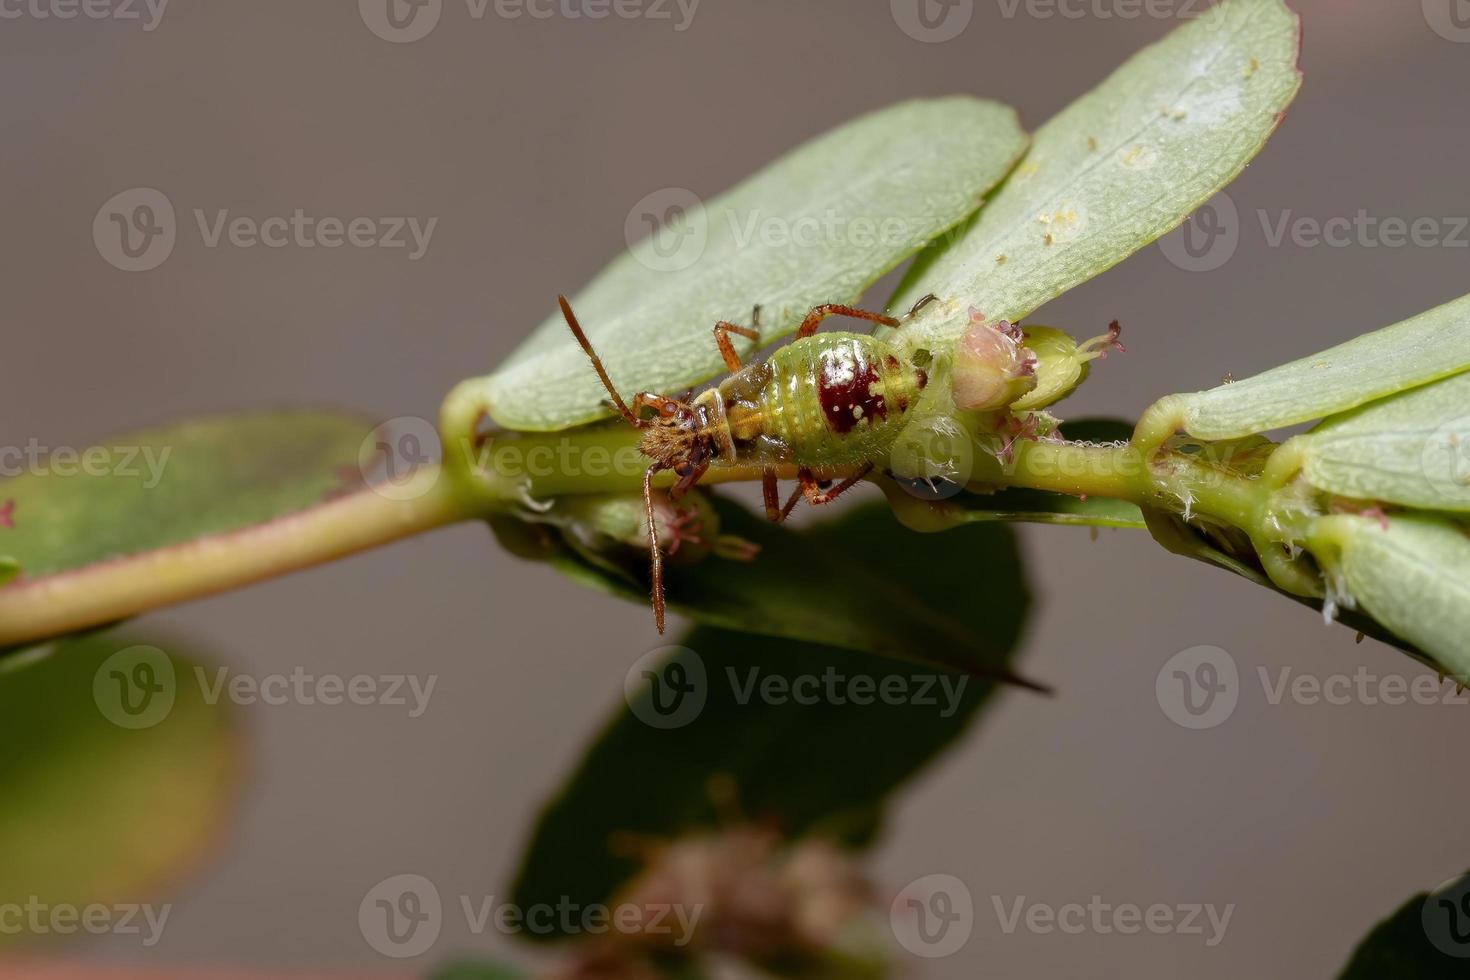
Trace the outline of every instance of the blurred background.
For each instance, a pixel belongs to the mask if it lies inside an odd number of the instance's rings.
[[[530,8],[444,0],[434,29],[411,43],[388,41],[368,2],[103,3],[104,17],[50,17],[62,3],[0,6],[0,127],[6,134],[0,244],[0,411],[6,442],[69,446],[183,415],[297,404],[347,406],[381,418],[432,416],[455,380],[491,369],[529,330],[623,247],[628,212],[649,193],[674,186],[714,195],[800,141],[858,114],[908,97],[970,92],[1011,102],[1033,129],[1200,3],[1156,4],[1167,16],[1119,16],[1130,4],[961,0],[939,39],[918,29],[904,0],[686,0],[593,20],[576,0]],[[1169,555],[1143,534],[1028,527],[1021,532],[1039,605],[1024,644],[1023,670],[1058,687],[1053,699],[1008,691],[964,742],[927,770],[899,805],[868,871],[887,890],[936,871],[961,877],[976,898],[975,934],[957,954],[913,966],[915,977],[1329,977],[1368,928],[1410,895],[1464,870],[1470,850],[1460,838],[1470,789],[1460,772],[1467,706],[1272,703],[1261,676],[1418,675],[1413,662],[1242,580]],[[106,967],[417,972],[462,952],[525,952],[493,929],[475,935],[457,914],[418,960],[390,961],[364,941],[356,913],[365,893],[390,875],[422,874],[446,896],[503,896],[535,814],[615,707],[629,666],[661,642],[647,613],[504,554],[481,526],[463,526],[147,619],[242,673],[410,674],[438,679],[429,708],[259,704],[242,709],[251,756],[235,821],[195,874],[175,890],[165,938],[150,948],[129,936],[89,937],[60,951]],[[1294,0],[1305,21],[1305,87],[1281,130],[1214,212],[1232,231],[1204,263],[1185,261],[1178,232],[1033,317],[1084,337],[1121,318],[1129,353],[1108,359],[1062,414],[1135,416],[1157,396],[1247,375],[1463,295],[1470,280],[1470,103],[1470,3]],[[1224,937],[1006,932],[994,904],[1087,902],[1096,894],[1111,902],[1234,905]],[[208,247],[194,210],[214,216],[410,217],[436,223],[426,247]],[[180,213],[178,240],[164,263],[142,273],[119,271],[93,245],[93,217],[110,197],[137,186],[160,190]],[[1171,655],[1202,644],[1224,648],[1241,671],[1240,704],[1223,725],[1187,731],[1160,710],[1154,680]],[[1280,222],[1354,217],[1435,220],[1435,244],[1394,247],[1358,234],[1340,245],[1276,239]]]

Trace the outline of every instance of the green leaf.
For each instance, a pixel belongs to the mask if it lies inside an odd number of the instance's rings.
[[[1365,406],[1345,415],[1331,418],[1297,443],[1302,447],[1304,477],[1316,488],[1342,496],[1381,501],[1429,510],[1470,511],[1470,373],[1462,373]]]
[[[216,841],[233,804],[240,770],[239,743],[228,712],[206,703],[200,685],[192,682],[193,658],[141,643],[137,637],[115,632],[60,641],[61,655],[25,660],[0,675],[0,786],[0,904],[23,904],[34,897],[50,906],[139,901],[198,861]],[[148,680],[151,692],[136,682]]]
[[[482,958],[455,962],[434,971],[430,980],[520,980],[527,975],[518,968],[483,959]]]
[[[802,146],[727,193],[686,213],[684,222],[644,240],[616,260],[573,300],[573,306],[614,380],[627,397],[640,390],[677,393],[726,370],[710,331],[718,319],[747,324],[755,304],[762,306],[762,344],[790,334],[814,304],[856,302],[873,282],[972,212],[1021,155],[1027,140],[1011,108],[965,96],[903,103],[859,118]],[[606,395],[559,313],[553,313],[497,373],[470,385],[498,424],[513,429],[549,432],[607,416]],[[662,250],[677,242],[672,257]]]
[[[1221,568],[1277,593],[1320,614],[1324,612],[1325,604],[1322,599],[1302,596],[1285,591],[1273,583],[1260,566],[1259,560],[1248,540],[1232,541],[1231,537],[1240,533],[1214,529],[1214,536],[1208,537],[1200,526],[1185,523],[1179,515],[1151,509],[1144,512],[1148,531],[1155,540],[1170,552]],[[1395,648],[1436,670],[1444,668],[1426,654],[1360,610],[1337,606],[1332,618],[1337,624]]]
[[[1129,502],[1097,497],[1082,499],[1070,495],[1023,488],[1010,488],[991,495],[963,494],[950,501],[970,522],[1017,522],[1075,526],[1144,529],[1146,525],[1142,512],[1137,506]]]
[[[1430,905],[1431,893],[1422,892],[1414,896],[1370,932],[1355,950],[1338,980],[1458,980],[1467,974],[1464,953],[1470,953],[1463,942],[1456,942],[1446,927],[1451,921],[1463,932],[1463,907],[1453,910]],[[1461,952],[1460,956],[1447,955],[1430,938],[1430,929],[1447,948]],[[1463,885],[1455,897],[1464,899]],[[1455,882],[1466,881],[1464,875]]]
[[[801,532],[763,520],[731,501],[715,498],[722,532],[760,545],[760,555],[751,563],[711,558],[689,565],[666,564],[667,597],[670,607],[700,623],[746,633],[818,643],[981,675],[1009,675],[1008,660],[1027,606],[1023,570],[1013,536],[1007,528],[979,525],[961,528],[939,540],[911,532],[897,523],[881,503],[864,506]],[[567,552],[554,558],[558,568],[578,581],[639,603],[648,603],[647,556],[637,555],[619,575]],[[979,619],[970,614],[976,603],[992,596],[1006,598],[1008,614]]]
[[[1346,598],[1355,601],[1377,621],[1426,652],[1462,683],[1470,682],[1470,651],[1465,642],[1470,633],[1470,538],[1461,526],[1419,515],[1394,515],[1385,526],[1372,518],[1340,516],[1317,521],[1323,530],[1308,538],[1308,546],[1330,574],[1339,573],[1346,589]]]
[[[1240,173],[1265,144],[1299,87],[1299,20],[1281,0],[1227,0],[1139,54],[1037,132],[1027,157],[957,240],[939,242],[916,260],[892,304],[899,310],[931,291],[947,302],[934,304],[899,332],[906,343],[943,349],[969,326],[968,308],[975,307],[991,319],[1018,321],[1044,303],[1104,271],[1172,229]]]
[[[743,818],[777,828],[790,838],[816,833],[859,848],[871,843],[880,828],[884,803],[928,761],[959,737],[994,690],[992,685],[961,675],[945,674],[828,647],[785,640],[754,640],[746,634],[700,627],[657,663],[636,664],[664,682],[684,680],[686,701],[671,701],[630,670],[629,708],[622,706],[542,815],[513,888],[512,901],[526,907],[566,897],[576,904],[607,903],[638,864],[609,845],[620,833],[665,839],[730,826],[711,798],[712,779],[728,780],[736,790],[736,806]],[[946,591],[968,595],[964,611],[976,630],[992,625],[1013,636],[1025,599],[1016,583],[1001,582],[992,590],[984,572],[968,587],[951,584]],[[798,684],[798,678],[840,678],[833,686],[843,697],[819,696],[811,703],[760,694],[763,685]],[[860,678],[917,696],[923,685],[937,704],[915,704],[916,696],[857,705],[847,698]],[[649,719],[680,727],[655,728]],[[949,572],[964,561],[951,558]]]
[[[1470,295],[1395,325],[1366,334],[1326,351],[1208,391],[1182,396],[1183,429],[1197,438],[1216,439],[1236,438],[1342,413],[1362,405],[1470,369]]]
[[[0,506],[11,502],[13,527],[0,529],[0,548],[21,566],[28,580],[243,528],[298,511],[362,481],[357,457],[373,423],[344,414],[310,411],[282,411],[196,420],[118,436],[65,462],[54,455],[31,472],[0,483]]]

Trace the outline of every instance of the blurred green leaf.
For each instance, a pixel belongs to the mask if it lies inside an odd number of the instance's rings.
[[[193,659],[170,646],[167,653],[126,633],[108,632],[58,642],[63,655],[25,659],[0,675],[0,783],[0,903],[21,905],[34,900],[51,907],[139,901],[189,870],[218,839],[233,804],[240,770],[239,743],[227,711],[205,702],[201,686],[192,682]],[[0,943],[27,936],[0,935]]]
[[[718,319],[747,324],[754,304],[762,305],[761,337],[765,344],[791,333],[812,305],[854,302],[885,273],[971,213],[1022,154],[1027,140],[1011,108],[966,96],[905,102],[860,118],[807,143],[720,197],[701,205],[688,192],[662,191],[643,205],[663,222],[683,208],[683,216],[615,260],[571,302],[614,380],[629,398],[638,390],[678,393],[726,370],[710,331]],[[549,317],[499,371],[478,383],[495,421],[508,429],[555,431],[607,416],[606,395],[558,311]]]
[[[1183,396],[1184,429],[1194,437],[1209,439],[1237,438],[1345,412],[1378,399],[1470,369],[1470,295],[1402,322],[1358,337],[1323,352],[1208,391]]]
[[[345,414],[311,411],[283,411],[195,420],[114,437],[65,461],[53,456],[38,470],[0,482],[0,505],[11,504],[12,527],[0,529],[0,549],[20,564],[26,577],[32,579],[180,543],[203,536],[234,531],[298,511],[362,481],[357,454],[374,426],[368,421]]]
[[[1470,373],[1463,373],[1364,406],[1348,414],[1329,419],[1299,442],[1304,448],[1303,472],[1307,481],[1321,490],[1344,496],[1432,510],[1470,511]],[[1470,322],[1464,332],[1470,338]]]
[[[1470,973],[1470,962],[1466,958],[1447,955],[1431,942],[1428,929],[1432,928],[1455,948],[1470,954],[1470,947],[1465,940],[1452,937],[1448,929],[1438,931],[1452,921],[1462,935],[1466,927],[1465,916],[1470,908],[1440,909],[1426,906],[1432,897],[1425,891],[1414,896],[1370,932],[1355,950],[1338,980],[1458,980]]]
[[[825,644],[978,675],[1011,676],[1008,661],[1021,624],[1021,608],[1015,616],[979,619],[969,613],[975,603],[988,601],[984,589],[998,589],[1008,595],[1024,595],[1023,571],[1009,529],[977,526],[959,529],[940,542],[919,536],[898,524],[881,504],[866,505],[800,532],[758,517],[736,503],[716,497],[722,533],[757,543],[762,551],[752,563],[711,558],[690,566],[665,565],[668,605],[699,623],[752,634]],[[639,603],[648,603],[647,558],[641,555],[628,562],[620,574],[566,551],[553,557],[555,566],[583,583]]]
[[[733,779],[741,814],[754,821],[770,823],[790,837],[821,833],[857,847],[869,844],[879,829],[885,800],[935,755],[958,738],[994,689],[989,683],[827,647],[700,627],[682,639],[683,649],[645,667],[663,687],[635,678],[629,709],[623,707],[586,754],[576,772],[542,815],[513,889],[513,901],[527,907],[566,896],[576,903],[608,902],[638,864],[612,845],[620,833],[663,839],[720,826],[721,818],[711,797],[711,779]],[[812,697],[805,687],[829,675],[843,679],[837,690],[851,693],[854,678],[867,678],[875,692],[884,685],[933,698],[935,703],[840,703],[828,696]],[[972,607],[999,620],[1020,618],[999,594]],[[696,717],[677,728],[660,729],[644,721],[667,715],[677,724],[688,705],[702,699]],[[670,681],[691,684],[684,702],[667,700]],[[786,695],[761,696],[762,685],[806,693],[778,704]]]
[[[434,971],[429,980],[522,980],[526,975],[523,971],[515,967],[479,958],[455,962]]]
[[[1109,268],[1173,228],[1239,174],[1265,144],[1299,87],[1300,22],[1281,0],[1226,0],[1139,54],[1039,130],[1026,157],[959,238],[942,240],[917,258],[891,305],[901,310],[930,291],[942,298],[900,331],[901,343],[938,349],[956,340],[970,324],[970,306],[992,319],[1020,320],[1044,303]]]
[[[731,777],[741,814],[750,820],[769,821],[791,837],[818,832],[860,847],[871,841],[881,824],[883,804],[899,786],[960,735],[995,689],[990,682],[823,645],[700,626],[682,640],[683,648],[658,648],[630,667],[626,701],[542,817],[516,883],[513,900],[527,905],[567,896],[578,902],[606,901],[636,866],[609,846],[619,832],[666,838],[721,824],[709,792],[711,778]],[[780,577],[771,588],[790,592],[790,606],[846,592],[854,580],[840,572],[843,562],[869,569],[872,585],[847,596],[855,614],[868,621],[895,615],[894,596],[910,589],[996,650],[1004,665],[1018,644],[1031,603],[1013,533],[997,524],[966,527],[942,536],[918,535],[897,528],[879,504],[800,535],[785,533],[797,553],[826,560],[791,566],[802,574]],[[876,703],[853,703],[870,679],[874,692],[903,690],[911,697],[865,695]],[[746,608],[743,630],[760,629],[761,607]],[[841,558],[829,550],[832,540],[863,546]],[[839,678],[813,698],[811,685],[828,676]],[[783,685],[804,693],[800,699],[779,696]],[[935,650],[920,650],[925,659],[941,659]]]

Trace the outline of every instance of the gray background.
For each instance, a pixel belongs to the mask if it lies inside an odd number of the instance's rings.
[[[1170,25],[1169,19],[1006,17],[996,0],[977,0],[969,29],[948,43],[920,44],[899,30],[886,2],[703,2],[683,33],[666,20],[470,19],[463,0],[447,0],[439,29],[417,44],[391,45],[370,33],[351,2],[177,3],[152,33],[123,22],[0,20],[0,129],[5,135],[0,271],[4,374],[0,405],[7,440],[65,445],[183,414],[307,402],[429,418],[454,380],[493,366],[565,291],[577,288],[622,246],[627,211],[648,192],[676,185],[714,194],[800,140],[856,114],[909,96],[964,92],[1009,100],[1033,128]],[[1419,673],[1415,664],[1244,582],[1168,555],[1141,534],[1026,529],[1023,537],[1041,602],[1026,644],[1026,669],[1061,688],[1051,701],[1013,693],[906,796],[870,869],[888,889],[935,870],[963,877],[976,897],[976,934],[958,956],[913,967],[923,977],[1328,977],[1371,924],[1403,899],[1465,867],[1464,706],[1269,705],[1255,671]],[[375,881],[405,871],[429,876],[444,896],[502,894],[532,816],[616,702],[627,666],[658,642],[646,609],[613,601],[501,554],[481,528],[465,526],[151,618],[240,670],[438,674],[438,691],[422,719],[385,707],[258,707],[245,711],[254,756],[238,821],[215,859],[179,894],[164,942],[148,952],[122,937],[74,947],[81,957],[114,964],[401,969],[369,948],[357,930],[357,902]],[[1306,87],[1272,145],[1230,190],[1243,218],[1239,252],[1215,272],[1185,273],[1155,247],[1050,306],[1040,318],[1084,335],[1114,316],[1126,323],[1129,355],[1110,359],[1069,411],[1134,416],[1158,395],[1240,376],[1402,318],[1467,291],[1467,248],[1269,247],[1257,215],[1447,217],[1470,214],[1465,177],[1470,49],[1431,30],[1417,0],[1304,0]],[[248,214],[439,216],[428,256],[411,263],[402,251],[203,248],[188,216],[194,207]],[[1002,934],[990,896],[1060,905],[1099,894],[1109,902],[1236,904],[1225,942],[1206,950],[1200,937]],[[163,189],[186,219],[173,257],[151,273],[123,274],[100,259],[89,229],[101,202],[136,185]],[[1168,656],[1201,643],[1225,647],[1239,664],[1244,690],[1233,718],[1211,731],[1185,731],[1160,712],[1153,681]],[[470,936],[455,915],[422,966],[458,951],[514,948],[501,936]]]

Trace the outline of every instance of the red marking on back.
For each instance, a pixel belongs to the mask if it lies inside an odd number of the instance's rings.
[[[14,516],[16,505],[16,501],[12,499],[6,502],[3,506],[0,506],[0,528],[12,529],[15,527]]]
[[[847,434],[864,419],[876,420],[886,418],[887,406],[884,396],[876,390],[880,380],[876,370],[867,360],[860,346],[844,345],[824,352],[817,370],[818,391],[821,404],[829,425],[838,434]]]

